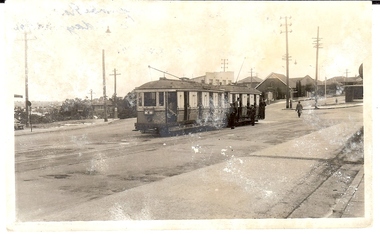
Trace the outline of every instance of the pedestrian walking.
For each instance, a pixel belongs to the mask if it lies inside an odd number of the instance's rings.
[[[234,103],[236,113],[235,111],[235,119],[239,119],[238,120],[240,119],[241,107],[240,109],[241,105],[241,102],[239,98],[237,98],[237,99]]]
[[[234,104],[235,103],[230,103],[229,118],[229,127],[230,125],[231,129],[234,129],[235,127],[235,121],[236,111],[237,113],[236,109],[237,109]]]
[[[255,102],[252,106],[251,104],[251,113],[250,111],[251,125],[253,126],[255,125],[256,109],[256,104]]]
[[[300,117],[302,113],[303,107],[301,103],[300,102],[299,100],[295,110],[298,114],[298,117]]]
[[[265,111],[266,103],[263,98],[259,103],[259,118],[261,119],[265,119]]]

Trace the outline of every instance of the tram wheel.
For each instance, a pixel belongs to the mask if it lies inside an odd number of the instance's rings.
[[[158,130],[159,135],[162,136],[168,136],[169,134],[169,132],[168,127],[160,127]]]

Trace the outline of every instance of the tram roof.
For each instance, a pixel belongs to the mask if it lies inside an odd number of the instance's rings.
[[[187,90],[202,89],[202,84],[194,81],[191,81],[183,79],[177,80],[164,78],[160,78],[159,80],[152,81],[144,84],[136,88],[136,90],[142,90],[163,89],[168,89],[183,90]]]
[[[225,90],[226,92],[241,93],[261,94],[261,91],[258,90],[254,88],[250,88],[244,85],[221,85],[220,88],[221,89]]]
[[[174,80],[174,79],[161,78],[158,80],[149,82],[142,85],[136,88],[136,91],[151,90],[165,90],[169,89],[173,90],[206,91],[230,92],[243,93],[249,93],[258,94],[262,93],[258,90],[253,88],[248,88],[247,86],[235,85],[218,85],[220,86],[214,85],[201,83],[185,79]]]

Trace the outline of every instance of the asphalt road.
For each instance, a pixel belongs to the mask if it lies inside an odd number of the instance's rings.
[[[116,197],[128,192],[136,191],[168,179],[175,180],[189,175],[198,170],[206,170],[212,166],[221,165],[221,170],[227,170],[228,180],[247,180],[237,166],[242,160],[253,165],[254,170],[252,177],[257,182],[242,190],[255,195],[250,204],[235,204],[232,199],[230,206],[237,210],[217,210],[220,205],[208,192],[196,194],[194,198],[199,204],[186,204],[183,211],[164,212],[143,216],[139,213],[131,214],[127,217],[100,215],[100,220],[139,219],[187,219],[228,218],[283,218],[306,217],[324,217],[329,215],[331,206],[350,182],[341,178],[351,178],[361,165],[344,163],[343,161],[317,158],[302,159],[310,147],[305,144],[305,151],[294,153],[300,157],[277,158],[270,155],[276,146],[331,127],[337,126],[343,122],[355,125],[363,121],[363,106],[339,109],[319,110],[305,110],[300,119],[294,110],[284,110],[284,102],[267,106],[266,119],[253,126],[247,126],[180,136],[162,138],[133,131],[135,119],[118,120],[105,124],[83,127],[74,127],[28,134],[15,134],[16,219],[21,222],[32,221],[90,220],[95,216],[75,213],[75,217],[70,217],[66,214],[75,207],[93,206],[107,197]],[[164,196],[166,190],[172,192],[185,193],[190,191],[163,186],[160,191]],[[344,146],[347,140],[336,136],[335,141]],[[265,157],[255,154],[265,150],[271,153]],[[340,188],[333,191],[321,191],[334,185]],[[330,179],[339,171],[347,176]],[[280,206],[280,200],[291,204],[288,208]],[[310,213],[311,204],[319,211]],[[321,203],[327,195],[331,202]],[[222,191],[224,185],[220,184],[217,191]],[[228,192],[217,196],[231,196]],[[198,212],[184,212],[187,208]],[[330,186],[321,183],[329,180]],[[307,200],[313,193],[316,198]],[[334,152],[337,156],[342,152]],[[270,196],[275,191],[276,196]]]

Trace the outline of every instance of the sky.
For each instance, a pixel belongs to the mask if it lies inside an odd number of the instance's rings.
[[[201,76],[208,72],[223,72],[222,59],[228,59],[226,70],[234,72],[236,81],[249,76],[252,68],[253,74],[263,79],[273,72],[286,74],[286,62],[283,58],[286,52],[285,16],[288,24],[288,52],[292,59],[289,63],[289,77],[316,76],[316,51],[314,44],[318,28],[321,45],[319,52],[319,80],[344,75],[353,76],[358,75],[358,67],[371,56],[372,47],[371,43],[372,9],[371,2],[235,2],[216,2],[98,1],[33,1],[15,0],[6,2],[5,13],[5,67],[7,79],[11,80],[11,88],[14,94],[25,95],[25,47],[24,34],[27,33],[28,94],[31,101],[63,101],[68,98],[90,98],[90,89],[95,99],[103,95],[102,50],[105,54],[105,76],[108,97],[112,97],[114,90],[114,68],[117,72],[116,92],[118,96],[124,96],[138,86],[163,76],[162,72],[147,68],[150,66],[177,76],[191,78]],[[167,74],[167,78],[177,79]],[[106,33],[108,27],[111,33]]]

